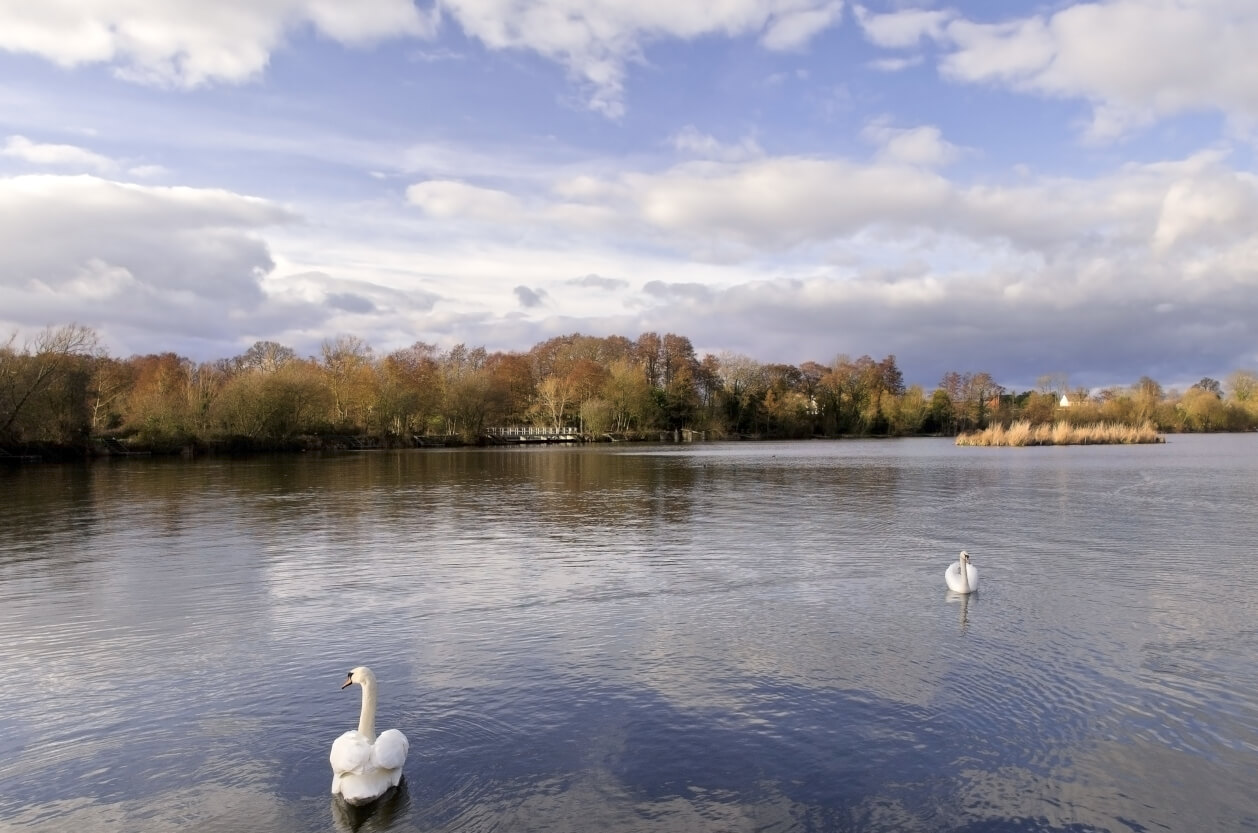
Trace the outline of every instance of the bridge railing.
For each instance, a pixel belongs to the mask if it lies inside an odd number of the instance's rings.
[[[502,437],[544,437],[565,436],[578,437],[582,434],[579,429],[574,427],[522,426],[503,426],[486,428],[485,433],[491,436]]]

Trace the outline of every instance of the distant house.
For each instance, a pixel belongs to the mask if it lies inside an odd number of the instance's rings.
[[[1070,407],[1072,403],[1067,395],[1063,394],[1059,402],[1059,406],[1065,408]]]

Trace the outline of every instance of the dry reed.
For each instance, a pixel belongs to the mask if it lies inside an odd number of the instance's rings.
[[[1014,447],[1048,445],[1125,444],[1161,443],[1164,439],[1154,428],[1151,422],[1147,421],[1138,426],[1115,423],[1100,423],[1076,426],[1063,421],[1032,426],[1028,420],[1014,421],[1009,427],[995,425],[981,431],[964,433],[956,437],[956,444],[966,446],[1007,446]]]

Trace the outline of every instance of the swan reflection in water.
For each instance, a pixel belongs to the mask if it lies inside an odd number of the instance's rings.
[[[398,784],[381,798],[370,804],[359,806],[352,805],[334,796],[330,801],[333,820],[337,830],[343,833],[366,833],[389,830],[397,823],[408,815],[410,800],[406,779],[404,776]]]
[[[969,609],[973,598],[977,604],[975,594],[962,594],[949,591],[947,594],[947,602],[958,604],[959,610],[959,630],[964,635],[968,629],[969,623]]]

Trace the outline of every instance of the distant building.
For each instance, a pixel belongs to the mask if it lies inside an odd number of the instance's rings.
[[[1059,402],[1059,406],[1065,408],[1070,407],[1072,403],[1067,395],[1063,394]]]

